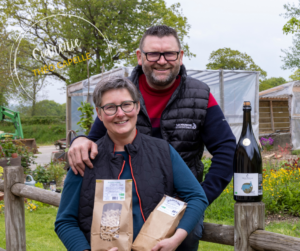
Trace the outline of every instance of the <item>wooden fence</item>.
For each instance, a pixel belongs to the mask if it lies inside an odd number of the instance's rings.
[[[204,223],[204,230],[202,240],[203,241],[233,246],[235,251],[250,251],[254,250],[283,251],[300,251],[300,238],[291,237],[266,231],[264,229],[265,221],[264,217],[265,213],[265,207],[263,202],[256,203],[235,203],[235,226],[224,225],[208,223]],[[24,181],[23,168],[18,166],[4,167],[4,182],[0,180],[0,191],[4,191],[6,239],[6,251],[26,251],[25,226],[24,197],[30,199],[53,205],[58,207],[61,199],[61,194],[38,188],[24,185]],[[0,248],[0,251],[4,250]]]
[[[265,99],[260,99],[259,104],[259,134],[270,133],[274,132],[277,130],[281,130],[289,132],[290,130],[290,114],[288,102],[288,99],[269,99],[269,97],[266,101]]]

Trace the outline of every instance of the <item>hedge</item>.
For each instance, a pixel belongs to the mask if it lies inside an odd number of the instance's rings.
[[[21,124],[24,125],[41,125],[58,124],[64,124],[66,120],[66,116],[34,116],[32,117],[21,117]],[[8,126],[12,124],[8,122],[7,122],[2,122],[1,125],[6,126]]]

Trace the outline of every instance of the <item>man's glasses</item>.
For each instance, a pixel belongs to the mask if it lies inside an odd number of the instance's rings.
[[[145,52],[142,50],[140,51],[146,55],[146,59],[150,62],[154,62],[159,61],[162,55],[163,55],[165,60],[168,61],[176,61],[178,59],[179,51],[178,52],[176,51],[166,52],[162,53],[158,52]]]
[[[122,107],[121,108],[125,113],[127,113],[131,112],[134,108],[134,104],[138,103],[135,101],[124,101],[119,105],[111,104],[107,104],[101,107],[106,115],[111,116],[115,114],[116,114],[118,107]]]

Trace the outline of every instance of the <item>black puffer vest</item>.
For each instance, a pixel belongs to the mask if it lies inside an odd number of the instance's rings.
[[[171,196],[173,195],[173,177],[172,164],[170,156],[170,148],[168,142],[163,140],[148,136],[138,132],[133,142],[125,146],[125,150],[129,155],[130,166],[133,174],[134,184],[136,183],[136,188],[139,198],[142,215],[147,219],[150,214],[162,198],[164,194]],[[118,179],[121,172],[124,159],[122,155],[114,155],[114,144],[107,134],[97,141],[98,149],[98,156],[92,161],[94,168],[92,169],[86,167],[84,174],[80,197],[78,219],[80,228],[90,243],[90,232],[92,221],[93,209],[94,205],[95,187],[96,179]]]
[[[203,154],[204,146],[200,133],[205,120],[210,90],[206,84],[196,79],[187,76],[185,67],[182,65],[180,70],[181,80],[179,87],[174,92],[161,116],[160,124],[162,137],[172,145],[181,156],[198,180],[200,182],[202,181],[203,173],[203,165],[201,161],[201,158]],[[152,129],[151,122],[148,115],[143,98],[140,98],[141,107],[137,123],[137,127],[139,131],[147,135],[151,135]],[[129,79],[139,88],[139,76],[143,73],[141,65],[134,68],[134,69]]]

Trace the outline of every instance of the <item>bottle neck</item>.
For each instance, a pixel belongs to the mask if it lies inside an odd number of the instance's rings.
[[[251,108],[249,107],[244,107],[243,112],[244,110],[243,118],[243,122],[242,135],[245,135],[247,131],[253,132],[252,131],[251,114]]]

